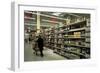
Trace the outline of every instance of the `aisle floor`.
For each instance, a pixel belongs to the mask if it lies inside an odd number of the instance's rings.
[[[44,48],[43,53],[44,53],[44,57],[39,56],[41,55],[36,55],[32,52],[34,52],[32,49],[32,48],[31,44],[25,43],[24,50],[24,60],[25,62],[34,61],[45,61],[49,60],[47,61],[52,60],[63,60],[67,59],[55,53],[53,53],[53,50],[46,48]],[[40,52],[37,53],[40,54]]]

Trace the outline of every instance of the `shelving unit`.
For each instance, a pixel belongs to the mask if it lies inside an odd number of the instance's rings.
[[[79,22],[76,23],[76,22],[65,26],[56,28],[48,31],[47,33],[48,33],[52,31],[53,31],[51,36],[50,34],[48,37],[53,37],[48,39],[47,37],[47,41],[50,40],[49,43],[46,43],[50,46],[48,47],[51,48],[55,51],[54,52],[65,57],[69,59],[69,58],[72,59],[76,59],[80,58],[83,59],[90,58],[89,49],[90,51],[90,46],[91,45],[87,46],[87,42],[89,45],[90,40],[88,40],[89,38],[89,36],[86,36],[88,33],[87,28],[89,28],[87,25],[87,22],[89,22],[86,20]],[[50,41],[53,40],[52,42]],[[91,29],[88,29],[89,30]]]

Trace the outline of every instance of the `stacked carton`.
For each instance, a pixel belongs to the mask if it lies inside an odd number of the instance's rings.
[[[80,38],[81,36],[81,32],[74,32],[74,38]]]

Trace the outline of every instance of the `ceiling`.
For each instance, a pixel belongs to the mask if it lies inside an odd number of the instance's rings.
[[[37,21],[37,13],[41,14],[40,15],[40,21],[41,25],[45,25],[44,27],[48,27],[46,25],[57,24],[62,24],[60,23],[65,24],[66,24],[66,19],[70,19],[71,22],[75,22],[77,20],[75,19],[79,19],[82,20],[83,18],[88,19],[86,18],[90,18],[90,14],[82,13],[69,13],[65,12],[67,13],[63,12],[64,13],[60,12],[51,12],[37,11],[39,12],[35,11],[25,11],[24,14],[24,23],[27,24],[36,25]],[[30,27],[32,27],[31,25]]]

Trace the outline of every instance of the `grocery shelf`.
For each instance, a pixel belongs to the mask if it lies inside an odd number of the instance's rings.
[[[63,45],[74,47],[78,47],[82,49],[83,48],[91,48],[89,47],[80,45],[70,44],[65,44]]]
[[[52,30],[52,34],[53,35],[49,34],[49,36],[53,37],[48,39],[58,39],[53,42],[52,43],[57,47],[53,47],[54,50],[55,48],[54,52],[56,49],[56,53],[57,53],[63,56],[68,58],[69,57],[63,54],[66,53],[64,54],[68,53],[67,54],[69,53],[75,55],[76,55],[81,58],[88,58],[86,57],[87,55],[88,54],[83,54],[82,51],[87,50],[91,49],[90,48],[90,46],[89,45],[84,45],[86,44],[87,44],[87,41],[89,43],[89,39],[88,41],[86,39],[91,37],[86,36],[88,35],[89,31],[88,32],[87,34],[87,29],[88,31],[86,24],[87,26],[86,22],[88,21],[85,20],[83,21],[77,22],[67,25],[66,25],[62,27],[56,28]],[[65,47],[63,46],[72,47],[77,47],[75,48],[82,50],[80,52],[70,51],[64,49]],[[65,41],[69,41],[68,42],[72,41],[76,43],[76,40],[78,44],[78,41],[81,41],[82,44],[85,44],[83,45],[73,44],[68,43],[64,43]],[[51,33],[51,30],[49,31],[46,32],[48,33]],[[61,52],[64,52],[62,55]],[[55,35],[56,37],[57,38],[54,37]],[[77,28],[76,26],[77,24]]]
[[[85,39],[85,37],[66,37],[63,39]]]
[[[66,32],[70,32],[81,31],[87,29],[84,27],[82,28],[72,29]]]
[[[79,24],[86,22],[86,20],[82,20],[77,22],[71,23],[67,26],[77,25],[81,25]],[[84,24],[83,23],[83,25],[84,25]]]

